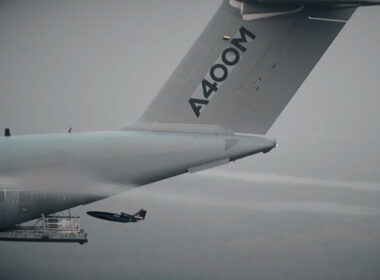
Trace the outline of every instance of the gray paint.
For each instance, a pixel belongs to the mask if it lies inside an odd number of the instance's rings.
[[[256,5],[245,4],[242,9],[234,7],[228,1],[224,1],[221,7],[144,113],[139,121],[148,122],[209,124],[217,124],[237,132],[265,134],[269,129],[310,72],[344,25],[342,22],[330,22],[308,19],[312,17],[345,20],[349,19],[355,8],[331,8],[307,6],[294,13],[271,17],[260,20],[243,20],[245,15],[262,13],[261,8]],[[212,73],[213,65],[223,65],[221,58],[223,51],[229,48],[237,50],[240,58],[238,63],[229,67],[225,72],[227,78],[216,83],[218,88],[209,96],[204,96],[202,88],[202,80],[206,79],[209,83],[215,83],[208,73]],[[241,39],[244,33],[239,32],[241,27],[253,34],[244,37],[248,41],[239,44],[241,50],[234,45],[234,40]],[[193,98],[205,101],[200,112],[190,106],[189,101]],[[223,40],[223,35],[231,35],[231,41]]]
[[[244,16],[261,13],[255,5],[245,5],[240,7],[226,0],[172,76],[142,117],[141,122],[187,124],[202,124],[202,120],[238,132],[266,133],[312,68],[343,26],[343,23],[314,21],[311,16],[347,20],[355,9],[345,8],[305,7],[290,13],[286,10],[284,15],[275,13],[261,20],[245,20]],[[275,141],[255,136],[240,136],[233,134],[212,134],[214,130],[199,135],[198,128],[184,133],[177,131],[168,133],[163,130],[156,132],[134,131],[110,132],[72,133],[29,136],[12,136],[8,132],[0,143],[0,174],[5,177],[22,178],[24,183],[41,188],[42,182],[35,182],[35,177],[47,176],[51,179],[45,187],[47,191],[69,191],[80,190],[85,178],[95,186],[87,191],[89,195],[98,194],[96,183],[116,183],[129,186],[140,186],[190,171],[201,170],[239,159],[260,152],[267,152],[277,145]],[[214,104],[201,109],[193,101],[205,98],[206,106],[214,95],[207,96],[205,85],[197,86],[195,94],[187,90],[198,83],[193,73],[202,74],[214,57],[218,57],[205,79],[218,82],[218,89]],[[24,215],[28,208],[21,208],[19,215],[13,215],[0,222],[0,229],[38,216],[42,213],[34,212],[30,215]],[[53,207],[49,205],[41,206],[43,213],[47,214],[62,207]],[[223,34],[231,34],[235,33],[227,44],[221,40]],[[62,177],[73,177],[72,186],[60,181]],[[225,55],[232,50],[236,58],[231,60]],[[189,110],[187,99],[188,99],[193,109]],[[214,69],[224,70],[222,75]],[[234,145],[227,145],[229,141],[234,141]],[[54,188],[48,184],[59,185]]]
[[[209,134],[130,131],[99,131],[93,132],[16,136],[0,138],[0,175],[4,177],[11,177],[22,182],[22,189],[73,194],[82,194],[83,199],[75,198],[71,203],[69,197],[66,203],[72,207],[89,201],[94,196],[106,197],[133,187],[140,186],[198,169],[202,170],[209,165],[213,166],[222,159],[224,164],[251,155],[261,152],[267,152],[275,147],[276,141],[260,136],[243,136],[232,134]],[[46,200],[36,203],[41,212],[35,211],[28,215],[22,210],[7,216],[5,220],[0,220],[0,228],[2,228],[39,217],[41,213],[48,214],[64,209],[61,205]],[[117,184],[118,187],[108,193],[102,192],[103,184]],[[5,207],[18,207],[13,203],[8,203]],[[228,145],[230,141],[234,141],[234,145]],[[43,177],[49,178],[45,183]]]
[[[303,279],[379,279],[379,245],[380,227],[376,213],[380,200],[376,189],[380,180],[376,167],[380,164],[377,146],[380,141],[378,130],[379,113],[378,80],[379,8],[372,7],[358,10],[268,133],[279,139],[280,147],[263,157],[254,157],[220,169],[224,175],[251,175],[256,180],[244,181],[216,176],[209,178],[195,174],[167,180],[120,195],[73,211],[82,216],[82,224],[89,233],[90,242],[84,247],[77,246],[1,243],[0,265],[1,275],[9,279],[39,279],[53,276],[57,279],[77,278],[86,279],[118,279],[122,278],[155,279],[232,279],[260,278]],[[149,103],[201,31],[219,4],[211,1],[154,1],[102,2],[80,5],[67,2],[58,7],[44,5],[11,1],[3,3],[0,41],[10,47],[0,49],[2,65],[7,64],[8,68],[0,67],[1,79],[0,121],[3,127],[11,126],[13,135],[65,131],[73,125],[74,131],[117,128],[135,120]],[[114,226],[86,217],[85,211],[98,210],[133,212],[142,207],[148,208],[149,214],[146,220],[135,227]],[[14,28],[26,27],[32,32],[39,23],[47,27],[36,36],[32,33],[21,33]],[[61,60],[52,59],[52,51],[62,54]],[[266,183],[258,173],[265,173],[270,179]],[[175,34],[177,40],[167,39],[169,34]],[[137,25],[142,35],[135,35]],[[61,25],[65,18],[71,24]],[[351,188],[342,188],[348,181]],[[77,13],[62,13],[67,10]]]
[[[296,4],[309,5],[313,5],[317,4],[318,5],[322,4],[327,5],[341,5],[350,4],[357,5],[355,4],[370,5],[375,5],[379,3],[379,1],[375,0],[363,0],[365,1],[359,0],[289,0],[285,1],[281,0],[238,0],[236,1],[247,3],[263,3],[270,6],[271,5],[291,5]]]

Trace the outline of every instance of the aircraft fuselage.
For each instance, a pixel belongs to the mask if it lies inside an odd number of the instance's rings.
[[[15,136],[0,138],[0,176],[18,178],[27,182],[24,188],[41,191],[39,184],[44,185],[42,190],[61,193],[66,191],[70,193],[78,191],[82,195],[86,193],[103,195],[97,189],[97,183],[111,183],[133,187],[139,186],[191,171],[202,170],[223,163],[261,152],[265,152],[275,147],[276,142],[263,136],[226,134],[155,132],[120,130],[122,131],[107,131],[76,133]],[[38,217],[42,213],[47,214],[64,209],[67,205],[58,208],[50,207],[38,207],[38,211],[29,211],[30,215],[26,215],[24,210],[13,207],[12,213],[6,213],[6,220],[0,220],[0,228],[25,221]],[[75,184],[81,179],[84,184],[91,184],[91,189],[85,189],[82,185],[71,185],[71,178],[76,178]],[[82,204],[78,200],[75,205]]]

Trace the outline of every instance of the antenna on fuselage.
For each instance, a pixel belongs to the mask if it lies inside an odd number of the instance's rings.
[[[68,131],[68,133],[71,133],[72,131],[72,127],[70,127]]]

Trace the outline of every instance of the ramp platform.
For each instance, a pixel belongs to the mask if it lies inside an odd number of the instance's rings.
[[[32,226],[24,226],[20,225],[4,230],[0,231],[0,240],[5,241],[17,241],[40,242],[67,242],[83,244],[88,242],[87,233],[82,229],[80,229],[78,216],[48,216],[46,217],[42,215],[40,219]]]

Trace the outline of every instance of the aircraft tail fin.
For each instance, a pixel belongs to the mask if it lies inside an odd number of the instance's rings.
[[[246,1],[224,0],[220,8],[156,97],[138,121],[127,129],[152,130],[163,130],[170,129],[176,131],[186,129],[190,132],[201,130],[205,127],[211,128],[217,126],[224,129],[242,133],[265,134],[277,118],[355,10],[355,5],[336,5],[337,1],[330,1],[335,4],[319,4],[312,1],[291,1],[286,5],[287,0],[269,2],[265,5],[264,1]]]
[[[143,220],[144,220],[147,212],[145,209],[142,209],[140,210],[134,215],[135,217],[140,219]]]

